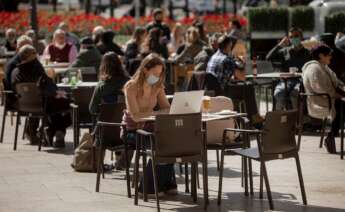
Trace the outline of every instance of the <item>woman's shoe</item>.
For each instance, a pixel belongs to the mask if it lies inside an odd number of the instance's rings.
[[[336,149],[334,136],[330,135],[329,134],[325,140],[324,145],[326,148],[328,152],[328,153],[332,154],[336,154]]]

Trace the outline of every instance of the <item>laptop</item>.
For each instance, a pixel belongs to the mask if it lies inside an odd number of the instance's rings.
[[[175,92],[174,95],[169,114],[182,114],[193,113],[197,113],[201,112],[201,107],[203,99],[204,94],[204,90],[199,90],[197,91],[179,92]]]

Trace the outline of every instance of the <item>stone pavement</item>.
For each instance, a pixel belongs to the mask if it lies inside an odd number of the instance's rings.
[[[68,145],[63,151],[44,146],[41,152],[37,152],[37,147],[28,145],[28,141],[19,139],[17,152],[12,151],[14,130],[10,125],[10,119],[7,120],[6,132],[4,143],[0,145],[0,212],[11,212],[15,211],[26,212],[61,212],[73,212],[138,211],[142,212],[155,211],[155,200],[150,200],[147,204],[139,199],[139,206],[134,206],[133,200],[126,197],[126,185],[123,172],[114,172],[106,175],[106,179],[101,180],[100,194],[95,192],[96,173],[82,173],[74,172],[70,165],[72,158],[72,138],[71,131],[68,132]],[[276,211],[328,211],[332,212],[345,211],[345,160],[340,160],[339,155],[331,155],[326,153],[325,149],[318,149],[319,137],[309,137],[304,135],[300,155],[308,202],[308,206],[303,206],[299,186],[295,163],[292,159],[288,160],[269,162],[267,168]],[[259,163],[253,162],[255,197],[245,197],[241,186],[240,157],[230,156],[225,158],[225,165],[222,207],[218,207],[216,203],[218,184],[218,174],[216,170],[215,153],[209,151],[209,181],[210,203],[207,211],[268,211],[268,203],[266,199],[260,200],[258,196],[259,180]],[[179,195],[175,197],[164,197],[161,203],[162,211],[169,211],[190,212],[203,211],[202,189],[198,190],[198,202],[194,204],[189,194],[184,193],[184,178],[177,175]],[[0,115],[2,119],[2,106]],[[106,158],[110,160],[109,153]]]

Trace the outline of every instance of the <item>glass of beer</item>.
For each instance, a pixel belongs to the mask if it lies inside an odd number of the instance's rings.
[[[211,98],[208,96],[204,96],[203,101],[203,108],[206,114],[210,114],[209,113],[211,106]]]

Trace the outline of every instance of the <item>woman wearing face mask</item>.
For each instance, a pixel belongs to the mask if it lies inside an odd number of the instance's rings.
[[[161,110],[168,110],[170,106],[164,90],[165,70],[163,60],[156,54],[150,54],[144,58],[140,66],[132,78],[125,84],[124,89],[127,110],[125,112],[123,120],[126,125],[127,133],[127,143],[136,143],[136,130],[142,128],[153,131],[152,127],[146,126],[139,120],[142,118],[154,114],[154,108],[158,105]],[[158,184],[159,195],[163,195],[164,193],[176,194],[177,190],[174,174],[173,164],[168,164],[166,165],[158,165],[157,173],[159,181]],[[154,188],[151,159],[148,164],[147,172],[148,180],[148,194],[154,194]],[[142,192],[142,181],[139,187],[139,191]]]

